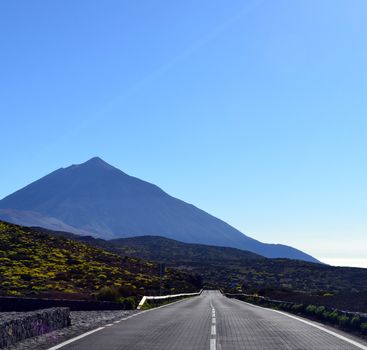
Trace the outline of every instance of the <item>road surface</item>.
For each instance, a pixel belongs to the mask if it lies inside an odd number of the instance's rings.
[[[367,349],[367,344],[339,331],[332,331],[328,328],[320,329],[316,323],[309,322],[305,323],[293,316],[262,308],[233,299],[228,299],[217,291],[204,291],[201,296],[193,297],[170,305],[140,313],[101,328],[90,334],[84,334],[80,339],[74,340],[68,344],[61,344],[50,349],[77,350],[231,350],[239,349],[254,350],[299,350],[303,349],[322,350],[350,350]]]

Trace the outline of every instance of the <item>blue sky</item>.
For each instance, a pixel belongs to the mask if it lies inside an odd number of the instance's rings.
[[[0,198],[57,168],[84,161],[97,155],[128,173],[159,185],[169,193],[193,204],[223,219],[256,239],[293,245],[329,263],[367,267],[367,189],[366,184],[367,118],[367,20],[367,2],[363,0],[237,1],[230,0],[152,1],[14,0],[0,3],[0,92],[1,148]]]

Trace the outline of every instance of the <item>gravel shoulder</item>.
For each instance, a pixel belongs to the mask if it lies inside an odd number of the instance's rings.
[[[71,326],[42,335],[24,340],[6,348],[3,350],[44,350],[76,336],[114,321],[123,317],[124,317],[140,312],[136,310],[119,310],[115,311],[70,311]],[[4,312],[0,314],[0,320],[4,320],[26,314],[27,313]]]

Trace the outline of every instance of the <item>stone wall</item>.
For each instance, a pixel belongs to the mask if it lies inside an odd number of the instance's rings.
[[[47,309],[23,313],[5,313],[1,315],[0,322],[0,349],[25,339],[47,333],[65,327],[70,326],[70,312],[69,308],[53,308]]]

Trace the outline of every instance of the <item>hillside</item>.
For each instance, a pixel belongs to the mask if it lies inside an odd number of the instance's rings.
[[[169,266],[188,270],[193,273],[201,275],[205,286],[209,288],[220,288],[227,291],[236,293],[240,290],[250,294],[254,293],[270,297],[275,299],[292,301],[300,303],[312,303],[352,311],[367,312],[367,269],[344,267],[338,267],[295,260],[285,259],[269,259],[257,256],[251,253],[229,248],[204,246],[193,244],[187,244],[158,237],[145,237],[121,239],[96,243],[103,244],[121,254],[164,262]]]
[[[352,293],[354,298],[367,292],[367,269],[347,267],[339,267],[288,259],[270,259],[259,256],[253,253],[231,248],[184,243],[161,237],[145,236],[112,240],[108,241],[87,236],[80,236],[63,232],[55,232],[42,229],[52,234],[65,236],[107,249],[123,256],[131,256],[164,263],[171,267],[184,269],[201,276],[206,287],[211,288],[221,288],[227,290],[241,290],[249,292],[257,292],[267,290],[285,290],[303,293],[302,295],[345,294]]]
[[[0,294],[5,295],[50,296],[54,297],[91,299],[100,296],[100,292],[107,287],[112,287],[118,289],[127,295],[157,294],[159,287],[159,278],[156,264],[131,257],[121,256],[106,250],[55,235],[51,235],[37,230],[10,224],[0,221]],[[177,291],[196,291],[201,287],[200,281],[188,273],[169,268],[163,280],[163,290],[169,293]]]
[[[367,292],[367,269],[346,267],[336,267],[323,264],[312,263],[298,260],[284,259],[269,259],[258,256],[252,253],[230,248],[215,247],[183,243],[158,237],[141,237],[113,240],[102,243],[119,254],[164,262],[169,266],[184,268],[201,275],[206,285],[226,289],[239,288],[243,290],[252,291],[268,288],[296,290],[307,293],[318,293],[329,291],[334,293],[347,292]]]
[[[134,256],[138,256],[144,259],[156,261],[163,261],[171,265],[177,265],[178,261],[182,265],[202,264],[237,261],[243,261],[249,259],[260,259],[264,257],[251,252],[233,248],[211,246],[207,245],[183,243],[178,241],[157,236],[141,236],[137,237],[110,240],[105,243],[108,247],[113,248],[118,252],[125,255]]]
[[[147,235],[162,236],[184,242],[237,248],[254,252],[267,257],[284,257],[316,262],[317,260],[309,255],[289,246],[263,243],[245,235],[223,221],[192,205],[171,196],[157,186],[128,175],[96,157],[82,164],[59,169],[10,195],[0,201],[0,219],[27,226],[39,226],[52,229],[99,237],[106,239]]]

